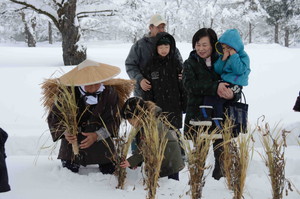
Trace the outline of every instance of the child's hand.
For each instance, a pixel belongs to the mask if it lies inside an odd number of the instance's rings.
[[[226,59],[229,57],[230,53],[228,49],[223,49],[224,54],[222,58],[222,61],[228,60]]]
[[[120,167],[125,168],[130,167],[130,163],[126,160],[120,163]]]
[[[149,80],[148,82],[148,80],[144,78],[144,79],[141,80],[140,84],[141,88],[145,91],[147,91],[151,90],[151,84]]]
[[[236,50],[232,48],[230,48],[230,55],[236,54]]]

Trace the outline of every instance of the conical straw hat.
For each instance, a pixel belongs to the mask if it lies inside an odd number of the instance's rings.
[[[106,64],[100,63],[93,61],[89,60],[85,60],[76,67],[70,71],[59,78],[60,83],[67,86],[79,86],[90,85],[103,82],[111,79],[116,76],[120,73],[120,68]]]

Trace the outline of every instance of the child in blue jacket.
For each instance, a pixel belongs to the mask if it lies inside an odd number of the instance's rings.
[[[218,73],[221,77],[223,82],[226,82],[228,87],[231,88],[234,94],[240,93],[243,87],[248,85],[248,78],[250,71],[250,60],[248,55],[244,50],[244,45],[238,31],[235,29],[228,29],[219,39],[219,44],[221,44],[223,52],[213,66],[216,73]],[[220,127],[220,123],[223,119],[223,108],[224,104],[227,100],[223,99],[218,96],[205,96],[203,106],[200,106],[201,111],[202,115],[200,118],[199,125],[204,124],[210,126],[211,124],[215,124],[216,126]],[[212,121],[215,123],[210,122]]]

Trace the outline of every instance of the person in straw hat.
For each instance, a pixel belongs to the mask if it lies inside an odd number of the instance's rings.
[[[117,135],[120,123],[119,110],[132,91],[134,83],[130,80],[112,79],[120,73],[120,69],[117,67],[89,60],[85,60],[72,70],[56,79],[49,79],[45,81],[42,87],[44,96],[44,105],[49,112],[47,120],[53,141],[61,140],[60,151],[59,149],[58,159],[61,159],[62,166],[74,172],[78,172],[80,165],[86,166],[92,164],[98,164],[100,171],[104,174],[113,174],[115,167],[111,157],[114,152],[114,144],[111,138]],[[61,123],[62,117],[71,113],[65,113],[61,108],[62,102],[57,100],[66,90],[56,85],[62,85],[68,88],[67,91],[72,90],[73,87],[77,110],[77,124],[76,128],[79,134],[74,135],[67,131],[69,128]],[[78,144],[79,148],[79,152],[77,156],[72,147],[73,144]]]

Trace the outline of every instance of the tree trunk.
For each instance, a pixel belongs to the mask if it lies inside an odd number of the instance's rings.
[[[285,42],[285,47],[289,47],[289,36],[290,32],[289,34],[289,28],[285,28],[285,40],[284,38]]]
[[[279,26],[276,22],[275,27],[275,32],[274,39],[275,43],[279,43]]]
[[[50,21],[48,23],[48,32],[49,44],[53,44],[53,38],[52,25]]]
[[[252,43],[252,25],[249,21],[249,44]]]
[[[30,29],[27,22],[25,17],[25,13],[23,12],[19,13],[21,14],[22,20],[24,24],[25,28],[24,27],[25,38],[25,42],[26,42],[28,47],[36,47],[36,41],[34,35]],[[35,25],[34,20],[32,20],[32,29],[34,32],[35,28],[36,24]]]
[[[63,60],[65,65],[77,65],[86,59],[86,47],[81,44],[80,43],[80,36],[81,38],[79,25],[76,14],[76,6],[77,0],[70,0],[63,4],[63,7],[58,10],[58,14],[60,23],[60,31],[62,35]]]

